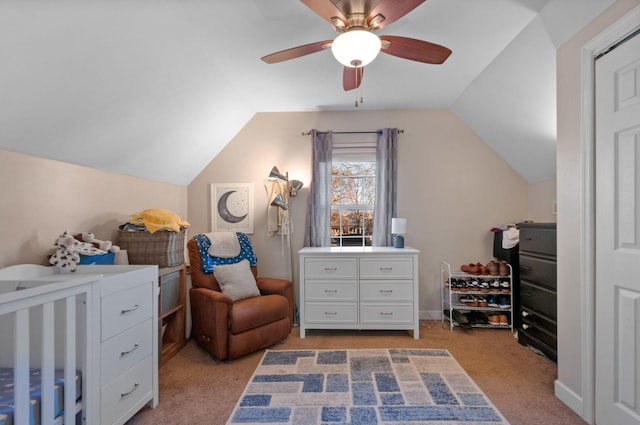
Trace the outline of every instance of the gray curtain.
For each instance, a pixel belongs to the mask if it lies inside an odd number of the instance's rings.
[[[398,132],[397,128],[384,128],[378,137],[376,159],[377,163],[376,172],[376,191],[374,209],[373,238],[373,246],[392,246],[393,242],[391,232],[391,219],[396,216],[397,182],[396,183],[397,171],[397,136]]]
[[[304,247],[319,247],[330,246],[330,240],[331,180],[333,137],[333,132],[319,132],[316,130],[311,130],[312,146],[312,171],[305,236]]]

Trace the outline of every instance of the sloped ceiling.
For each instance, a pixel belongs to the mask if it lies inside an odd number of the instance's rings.
[[[327,51],[271,66],[258,59],[277,50],[336,37],[330,26],[298,0],[249,0],[224,2],[209,0],[39,0],[0,0],[0,148],[180,185],[188,185],[257,111],[353,110],[355,93],[341,90],[342,68]],[[362,109],[451,108],[525,179],[532,182],[555,176],[555,49],[614,1],[606,0],[430,0],[380,32],[428,40],[451,48],[454,54],[441,66],[426,65],[382,54],[365,69]]]

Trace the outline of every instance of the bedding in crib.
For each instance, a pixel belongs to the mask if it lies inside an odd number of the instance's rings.
[[[14,375],[13,368],[0,368],[0,425],[18,425],[13,423],[14,411],[13,405],[14,401],[13,391]],[[30,384],[29,425],[41,425],[40,416],[41,379],[40,370],[34,368],[30,370]],[[55,423],[62,423],[64,412],[64,370],[55,370],[54,379],[54,412]],[[82,379],[78,370],[75,378],[76,388],[76,412],[80,411],[81,385]],[[77,415],[78,419],[82,415]]]

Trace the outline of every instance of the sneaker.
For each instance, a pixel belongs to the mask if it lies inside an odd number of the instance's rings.
[[[500,284],[501,291],[504,293],[509,293],[510,291],[510,284],[509,280],[503,280]]]
[[[498,292],[500,292],[500,281],[496,279],[497,280],[493,280],[490,284],[490,287],[491,291]]]
[[[501,296],[499,297],[498,298],[498,304],[500,308],[511,308],[510,299],[508,296]]]
[[[487,306],[490,307],[497,308],[499,307],[497,299],[495,296],[489,296],[487,299]]]
[[[490,289],[490,286],[488,281],[483,280],[481,281],[480,281],[478,286],[480,291],[484,293],[488,293]]]
[[[475,279],[474,279],[467,281],[467,287],[469,291],[478,291],[479,287],[479,281]]]
[[[460,302],[461,303],[467,305],[473,301],[473,296],[467,295],[463,295],[465,296],[460,296],[459,300]]]
[[[488,306],[488,303],[486,297],[477,297],[478,303],[478,307],[483,307],[483,308]]]
[[[487,320],[489,324],[494,325],[500,325],[499,315],[498,317],[498,315],[490,314],[491,315],[487,315]]]
[[[509,325],[508,317],[506,315],[502,314],[501,313],[498,317],[500,325]]]

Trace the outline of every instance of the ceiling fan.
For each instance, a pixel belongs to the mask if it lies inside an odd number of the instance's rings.
[[[430,64],[442,64],[453,52],[444,46],[421,40],[405,37],[384,35],[379,37],[373,32],[394,22],[407,14],[426,0],[300,0],[321,17],[330,23],[339,34],[334,40],[325,40],[295,47],[261,57],[264,62],[272,64],[319,52],[330,48],[338,61],[344,65],[343,74],[343,86],[345,91],[358,88],[362,81],[364,67],[374,59],[380,51],[397,57]]]

